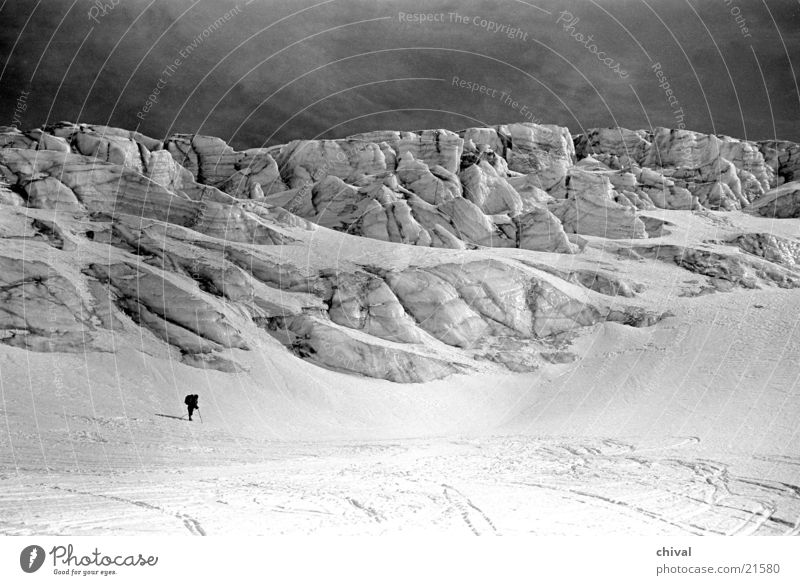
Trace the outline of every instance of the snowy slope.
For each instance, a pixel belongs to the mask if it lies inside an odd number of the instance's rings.
[[[235,201],[188,178],[184,186],[137,191],[143,179],[122,165],[101,164],[69,154],[77,179],[89,172],[127,184],[120,216],[90,208],[109,204],[101,195],[83,193],[82,212],[4,205],[1,215],[7,322],[0,354],[0,534],[376,534],[419,532],[466,534],[798,534],[800,530],[800,354],[798,220],[763,217],[739,210],[641,208],[635,214],[650,236],[623,238],[581,233],[579,253],[475,245],[461,250],[383,241],[311,224],[280,208]],[[320,282],[344,289],[365,266],[392,288],[411,318],[401,343],[384,327],[390,319],[371,329],[326,320],[336,304]],[[474,304],[442,316],[423,312],[437,297],[411,294],[420,272],[444,281],[461,272],[473,280],[451,284]],[[40,324],[49,319],[65,332],[55,347],[42,341]],[[202,420],[186,421],[183,396],[199,393]],[[313,324],[256,326],[279,315],[305,318],[313,312]],[[162,319],[173,327],[162,337],[147,315],[178,308]],[[381,356],[407,356],[406,369],[382,370]],[[487,298],[520,319],[498,324]],[[57,157],[32,151],[14,155],[24,176],[28,157]],[[208,282],[220,273],[238,288],[220,291]],[[258,263],[280,272],[279,285],[252,267]],[[394,375],[420,374],[417,382],[380,379],[387,370]],[[187,257],[211,276],[200,278],[180,263]],[[316,355],[296,341],[322,338]],[[152,216],[130,214],[135,205],[154,206]],[[535,284],[522,295],[515,287],[520,276]],[[501,281],[509,285],[503,296],[488,285]],[[224,254],[239,254],[235,271]],[[281,342],[281,326],[296,337]],[[168,207],[169,222],[153,218]],[[92,189],[106,185],[93,174]]]

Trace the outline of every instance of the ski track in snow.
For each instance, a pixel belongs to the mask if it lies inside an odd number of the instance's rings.
[[[11,535],[53,534],[58,535],[117,534],[380,534],[426,532],[485,535],[530,533],[537,534],[745,535],[800,534],[800,487],[787,480],[796,473],[791,461],[782,466],[770,457],[771,480],[736,474],[737,465],[699,457],[696,438],[665,440],[663,447],[638,448],[633,442],[603,439],[507,436],[463,439],[417,439],[387,443],[308,443],[301,446],[264,446],[265,456],[254,462],[248,449],[238,460],[230,456],[227,466],[189,467],[177,460],[142,470],[82,470],[16,471],[0,467],[0,533]]]
[[[457,509],[465,523],[474,534],[479,536],[490,531],[497,534],[497,530],[489,517],[468,498],[457,489],[446,484],[442,484],[444,491],[444,495],[448,502]]]
[[[356,508],[363,511],[368,517],[376,522],[380,523],[383,519],[382,515],[370,507],[360,503],[359,501],[353,498],[347,498],[347,501]]]
[[[73,494],[89,496],[93,498],[100,498],[128,504],[174,517],[181,521],[190,533],[194,535],[205,536],[206,534],[199,522],[185,513],[172,513],[159,506],[138,500],[132,500],[112,495],[103,494],[81,491],[71,488],[65,488],[57,486],[51,486],[56,490],[63,490]]]

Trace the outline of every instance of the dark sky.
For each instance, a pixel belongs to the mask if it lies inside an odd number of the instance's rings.
[[[800,141],[800,3],[796,0],[591,0],[554,2],[547,0],[449,1],[349,0],[187,0],[0,0],[0,126],[18,121],[24,129],[63,120],[120,126],[161,138],[172,132],[195,132],[220,136],[240,147],[273,144],[297,138],[336,137],[373,129],[463,128],[483,124],[529,121],[567,125],[574,134],[591,127],[620,125],[628,128],[675,127],[682,121],[687,128],[754,139],[781,138]],[[487,96],[453,84],[453,77],[488,87]],[[438,13],[438,22],[407,22],[411,13]],[[157,101],[147,113],[142,110],[161,77],[164,81]],[[515,39],[490,29],[490,23],[520,29]],[[177,58],[182,60],[170,77],[162,77],[162,71]],[[179,54],[200,35],[202,40],[185,59]],[[214,21],[227,13],[231,18],[212,31]],[[568,28],[566,11],[579,20]],[[658,62],[665,77],[659,78],[652,67]],[[663,86],[665,80],[673,93],[671,104]]]

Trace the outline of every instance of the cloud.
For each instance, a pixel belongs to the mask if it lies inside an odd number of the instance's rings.
[[[64,119],[127,126],[161,138],[166,132],[199,132],[221,136],[242,147],[319,135],[331,137],[379,128],[464,127],[475,124],[530,120],[567,124],[572,130],[618,124],[629,127],[675,126],[675,111],[651,67],[660,62],[691,129],[757,138],[777,136],[800,140],[800,103],[792,67],[800,65],[800,15],[792,2],[770,2],[768,7],[745,2],[732,14],[734,3],[580,2],[469,1],[464,2],[362,1],[255,1],[174,0],[168,3],[126,0],[93,21],[86,16],[94,2],[79,0],[75,6],[18,2],[5,4],[0,38],[6,60],[0,99],[0,125],[12,122],[20,91],[31,88],[22,124],[31,127]],[[172,76],[143,120],[137,116],[168,64],[210,27],[214,27]],[[472,93],[452,85],[453,76],[481,83],[513,97],[510,101]],[[443,15],[428,22],[409,22],[399,14],[421,12]],[[618,63],[629,75],[623,80],[598,58],[597,51]],[[580,20],[569,30],[556,20],[564,9]],[[517,28],[527,38],[507,38],[510,28]],[[214,22],[234,9],[234,16],[217,27]]]

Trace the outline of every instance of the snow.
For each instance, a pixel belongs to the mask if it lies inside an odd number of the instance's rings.
[[[125,346],[114,353],[50,354],[0,347],[0,534],[110,534],[380,534],[409,533],[581,535],[800,534],[800,369],[799,293],[774,287],[680,297],[680,292],[702,278],[658,260],[624,260],[597,242],[578,257],[538,254],[550,264],[568,270],[604,263],[623,277],[646,285],[646,292],[630,302],[675,314],[654,326],[638,329],[608,322],[587,329],[569,348],[581,358],[526,374],[477,372],[422,384],[400,384],[336,373],[299,360],[274,343],[249,351],[233,350],[250,371],[236,374],[197,369]],[[722,238],[738,230],[796,237],[798,223],[737,215],[647,212],[677,224],[659,242],[677,244]],[[368,256],[376,263],[394,247],[377,242],[367,247],[323,250],[343,257]],[[183,396],[199,393],[201,418],[186,422]],[[423,261],[424,249],[401,247],[411,263]],[[524,258],[524,251],[498,250],[491,253]]]

